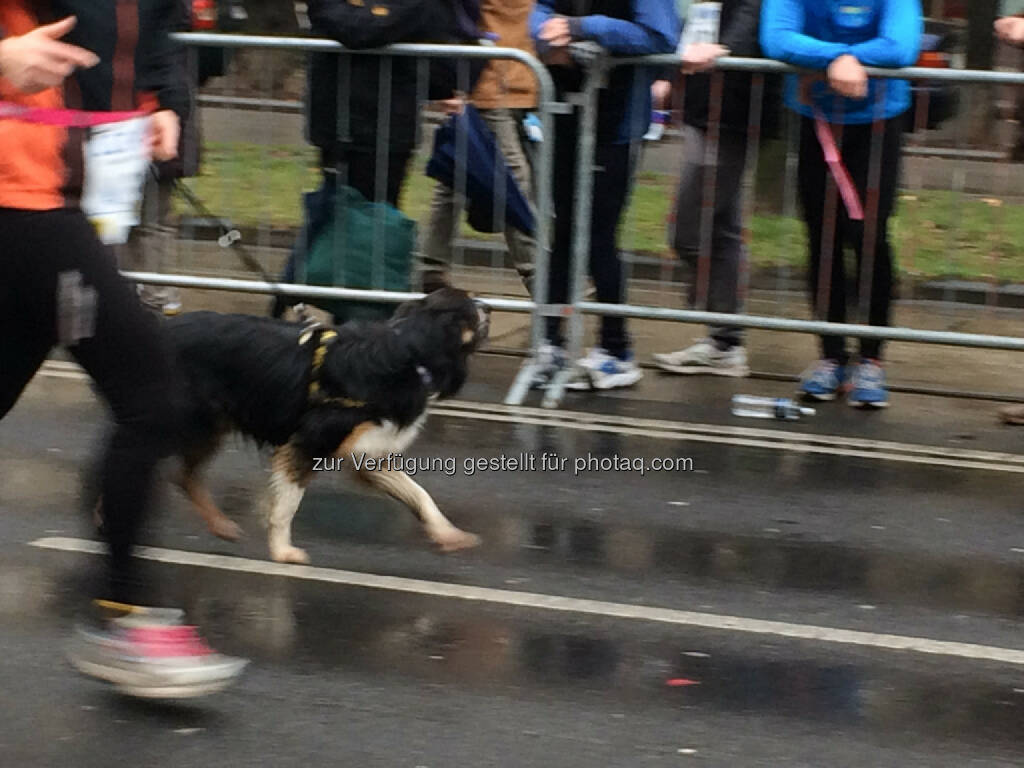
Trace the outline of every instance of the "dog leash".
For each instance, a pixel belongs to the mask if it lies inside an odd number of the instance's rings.
[[[122,122],[146,116],[149,114],[143,111],[127,111],[109,112],[87,111],[58,108],[50,108],[32,107],[0,100],[0,119],[8,119],[41,125],[70,128],[86,128],[118,122]]]
[[[259,262],[243,245],[241,232],[224,219],[214,214],[190,188],[179,179],[174,179],[174,187],[195,211],[205,219],[215,222],[220,231],[217,242],[220,247],[233,249],[245,267],[259,275],[262,280],[270,286],[272,295],[287,302],[288,298],[281,289],[281,285],[269,275]],[[308,314],[303,303],[292,304],[293,310],[307,327],[314,328],[318,322]],[[156,166],[150,166],[150,172],[154,179],[159,180],[159,173]]]

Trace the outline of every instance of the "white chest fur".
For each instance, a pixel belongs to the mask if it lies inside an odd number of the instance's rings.
[[[368,457],[379,458],[395,453],[401,453],[412,444],[425,423],[426,412],[413,423],[405,427],[400,427],[393,422],[385,420],[379,425],[362,433],[352,447],[352,454],[364,454]]]

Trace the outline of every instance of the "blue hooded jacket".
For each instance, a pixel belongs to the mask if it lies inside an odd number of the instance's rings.
[[[680,23],[674,0],[538,0],[530,16],[530,32],[539,52],[543,53],[548,46],[539,39],[540,29],[548,19],[560,15],[568,17],[573,39],[594,41],[614,55],[633,56],[674,52],[680,34]],[[655,77],[655,69],[646,67],[621,67],[614,70],[599,98],[598,143],[624,143],[639,139],[649,127],[651,106],[650,87]],[[551,73],[560,92],[570,92],[582,85],[582,73],[555,66]]]
[[[918,59],[923,31],[921,0],[763,0],[760,38],[765,56],[803,68],[825,70],[839,55],[850,54],[865,66],[891,68],[911,67]],[[811,99],[829,121],[847,124],[865,124],[880,118],[889,119],[905,112],[911,105],[910,84],[904,80],[870,79],[867,97],[862,100],[846,99],[835,94],[825,82],[815,82],[811,88]],[[786,90],[786,103],[792,109],[809,118],[814,114],[811,106],[800,104],[798,76],[789,76]]]

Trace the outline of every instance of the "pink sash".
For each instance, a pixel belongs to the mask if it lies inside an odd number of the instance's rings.
[[[82,128],[111,123],[120,122],[144,116],[147,112],[137,111],[105,112],[93,112],[76,110],[29,107],[9,102],[0,101],[0,119],[11,119],[30,123],[71,128]]]

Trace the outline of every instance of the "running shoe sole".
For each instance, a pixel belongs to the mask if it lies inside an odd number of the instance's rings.
[[[811,393],[801,390],[800,395],[803,399],[821,402],[829,402],[834,401],[837,397],[839,392],[823,393]]]
[[[82,674],[111,684],[115,689],[131,696],[143,698],[194,698],[208,695],[222,691],[238,679],[248,662],[241,660],[224,664],[225,669],[222,674],[212,679],[188,683],[154,682],[154,675],[110,666],[80,658],[73,655],[69,658],[72,665]]]
[[[591,377],[587,380],[579,380],[571,381],[566,385],[568,389],[575,391],[604,391],[612,389],[631,387],[640,381],[643,377],[643,373],[639,371],[629,373],[617,374],[603,378],[600,382]]]
[[[883,409],[889,407],[889,401],[859,401],[849,397],[847,401],[851,407],[865,409]]]
[[[656,356],[654,359],[656,367],[666,372],[687,375],[713,375],[725,377],[741,378],[745,378],[749,376],[750,372],[748,367],[739,368],[733,367],[724,368],[720,367],[697,365],[676,365],[658,360]]]

